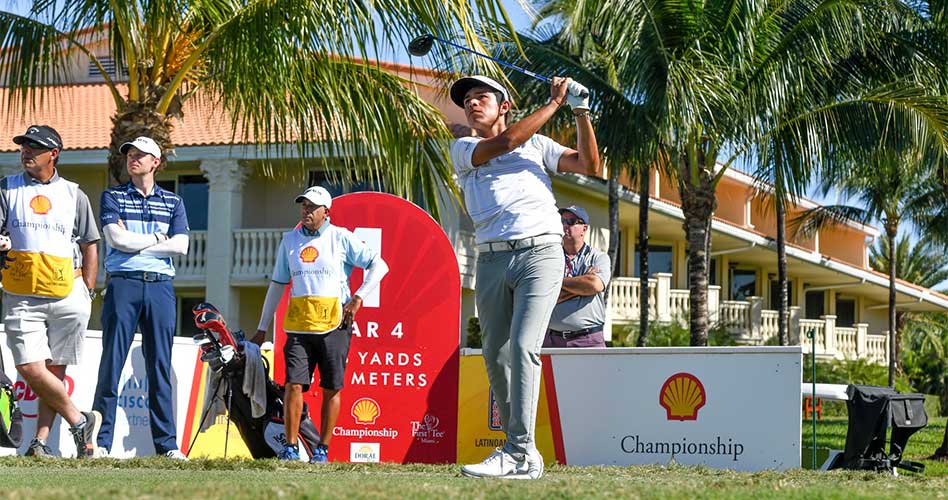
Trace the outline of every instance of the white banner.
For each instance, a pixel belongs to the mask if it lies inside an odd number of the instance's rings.
[[[110,457],[123,458],[153,455],[155,452],[151,437],[147,379],[140,339],[140,335],[136,335],[120,379],[113,442]],[[65,384],[73,402],[80,411],[87,411],[91,409],[98,376],[98,371],[102,350],[101,331],[87,331],[81,365],[67,367]],[[199,350],[190,338],[175,337],[172,351],[172,384],[174,395],[177,434],[179,447],[182,439],[195,368]],[[10,379],[15,381],[15,392],[24,415],[23,442],[19,450],[0,448],[0,455],[24,454],[35,432],[37,407],[36,395],[17,373],[9,350],[6,346],[6,334],[0,331],[5,372]],[[75,445],[66,423],[58,416],[51,430],[48,445],[60,456],[75,456]]]
[[[742,470],[788,469],[800,467],[801,411],[800,397],[801,353],[798,347],[747,347],[594,349],[545,349],[544,354],[550,354],[566,462],[571,465],[619,465],[676,463]]]

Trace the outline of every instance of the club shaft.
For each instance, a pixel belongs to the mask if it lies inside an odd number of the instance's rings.
[[[438,37],[432,37],[437,41],[490,60],[500,65],[532,77],[538,80],[548,83],[552,83],[551,79],[543,75],[541,75],[504,61],[470,49],[461,45],[448,41]]]

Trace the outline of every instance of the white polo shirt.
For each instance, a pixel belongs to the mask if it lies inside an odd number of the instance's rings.
[[[456,140],[451,147],[452,162],[464,195],[466,208],[474,223],[477,243],[518,240],[543,234],[563,234],[560,218],[547,171],[556,172],[559,160],[567,148],[545,136],[537,134],[511,152],[492,159],[476,168],[471,163],[473,152],[481,138],[466,137]]]

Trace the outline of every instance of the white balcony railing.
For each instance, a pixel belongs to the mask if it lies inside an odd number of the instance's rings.
[[[189,246],[187,255],[173,258],[173,262],[175,267],[177,279],[181,280],[186,279],[203,279],[206,272],[207,231],[190,231],[189,236]]]
[[[888,358],[888,343],[886,334],[876,335],[868,333],[868,324],[858,324],[851,327],[836,327],[836,316],[829,315],[816,319],[801,319],[800,307],[790,307],[790,342],[801,345],[805,353],[809,353],[815,343],[817,357],[847,359],[865,359],[885,365]],[[763,309],[763,298],[749,296],[747,300],[720,300],[720,287],[710,286],[708,292],[708,309],[714,325],[725,328],[740,344],[759,345],[772,341],[779,333],[779,311]],[[676,321],[681,324],[687,324],[690,307],[688,290],[671,289],[671,274],[659,273],[649,281],[649,320],[665,323]],[[638,278],[616,277],[610,284],[610,321],[615,324],[639,321],[639,301],[640,291]],[[813,334],[813,340],[807,337],[808,332]]]
[[[239,229],[234,231],[233,236],[234,249],[231,275],[239,279],[264,279],[272,272],[277,252],[282,236],[286,229]]]

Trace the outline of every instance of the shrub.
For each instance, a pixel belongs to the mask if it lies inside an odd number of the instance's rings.
[[[474,316],[468,318],[466,333],[466,347],[473,348],[482,348],[482,335],[478,317]]]
[[[650,325],[649,334],[646,344],[647,347],[659,347],[690,346],[690,330],[687,326],[674,322],[667,324],[661,324],[657,323]],[[638,322],[625,325],[613,325],[612,347],[632,347],[636,346],[639,330]],[[734,338],[724,328],[716,327],[709,331],[709,346],[729,346],[736,345]]]

